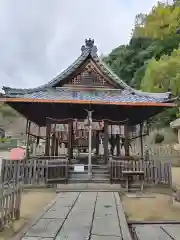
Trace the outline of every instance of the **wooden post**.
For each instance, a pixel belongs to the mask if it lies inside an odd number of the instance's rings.
[[[56,156],[60,155],[58,154],[59,144],[59,134],[60,136],[59,132],[56,132],[55,135],[55,156]]]
[[[27,120],[26,131],[26,160],[29,156],[29,147],[30,133],[31,121]]]
[[[27,120],[27,124],[26,133],[27,137],[26,144],[26,156],[24,166],[25,166],[24,171],[24,183],[27,184],[28,182],[28,169],[27,165],[28,167],[29,155],[29,144],[30,136],[29,132],[30,134],[31,121]]]
[[[51,153],[50,151],[50,156],[55,156],[55,147],[56,139],[56,135],[55,137],[56,133],[54,132],[53,132],[52,136],[51,149],[50,147]]]
[[[73,127],[73,121],[72,120],[68,120],[68,158],[70,162],[73,156],[71,155],[73,155],[72,148],[72,135],[73,131],[72,133]]]
[[[95,139],[96,145],[96,154],[98,157],[99,153],[99,143],[100,145],[99,138],[100,132],[98,131],[96,131],[96,136],[95,137],[96,141]]]
[[[124,135],[125,139],[124,146],[125,152],[125,156],[129,156],[129,126],[127,122],[124,126]]]
[[[116,134],[116,144],[117,154],[115,155],[120,156],[120,135],[118,134]]]
[[[143,123],[141,123],[140,126],[140,141],[141,155],[142,159],[144,155],[143,142],[143,136],[142,138],[143,130]]]
[[[50,147],[50,139],[51,129],[51,125],[49,121],[47,121],[46,126],[46,136],[45,151],[45,156],[49,156],[49,155],[50,151],[49,153]]]
[[[41,130],[40,126],[38,126],[38,134],[37,139],[36,146],[38,146],[40,142]]]
[[[108,146],[109,137],[108,134],[108,122],[106,121],[104,121],[104,160],[107,165],[109,155]]]

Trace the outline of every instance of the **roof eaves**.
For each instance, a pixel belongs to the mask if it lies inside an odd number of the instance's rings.
[[[48,88],[52,87],[58,83],[60,81],[67,77],[81,65],[83,61],[87,60],[86,59],[89,55],[90,54],[89,49],[87,49],[82,52],[82,53],[71,65],[57,76],[54,78],[49,82],[48,83],[35,88],[23,89],[16,88],[12,88],[5,86],[2,88],[6,95],[17,94],[21,94],[34,92],[42,90]]]
[[[67,77],[71,74],[86,60],[89,55],[90,54],[88,49],[84,50],[86,51],[83,51],[79,58],[77,58],[75,62],[70,65],[70,66],[57,76],[48,83],[48,87],[53,87],[55,85],[60,81]]]
[[[129,86],[113,72],[107,65],[107,64],[100,60],[98,56],[94,57],[95,56],[92,56],[94,61],[96,62],[96,63],[101,69],[104,73],[104,74],[108,75],[111,79],[119,85],[119,87],[129,91],[133,93],[138,95],[139,96],[152,97],[156,99],[161,99],[168,100],[171,94],[171,92],[159,93],[155,93],[143,92],[139,90],[137,90]]]
[[[77,60],[73,63],[65,70],[46,84],[43,85],[35,88],[24,89],[20,89],[12,88],[4,86],[3,89],[5,93],[5,95],[10,95],[12,96],[19,95],[41,91],[56,86],[58,82],[62,81],[63,80],[75,71],[86,59],[89,55],[90,55],[97,65],[105,75],[106,75],[121,89],[127,90],[128,91],[133,94],[135,94],[139,96],[153,98],[158,100],[165,101],[169,100],[170,98],[171,93],[170,92],[164,93],[149,93],[140,91],[133,88],[129,86],[122,80],[102,61],[100,59],[97,54],[97,48],[94,44],[94,40],[90,39],[89,40],[85,40],[85,44],[81,48],[82,54],[76,59]]]

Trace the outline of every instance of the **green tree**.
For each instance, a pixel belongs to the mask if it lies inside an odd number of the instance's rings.
[[[140,37],[145,37],[157,39],[164,39],[169,36],[175,34],[180,25],[180,9],[178,6],[174,7],[174,6],[167,3],[158,3],[156,7],[153,7],[151,13],[145,16],[147,17],[144,19],[144,24],[141,26],[135,26],[134,33],[135,36]]]
[[[151,47],[151,43],[152,43],[151,39],[143,38],[132,38],[129,43],[129,44],[125,46],[125,45],[119,47],[115,49],[110,53],[108,57],[104,58],[104,60],[119,77],[123,79],[126,83],[131,84],[135,73],[139,68],[143,66],[145,61],[152,57],[154,54],[154,47]],[[138,84],[137,89],[139,86]]]
[[[151,60],[149,62],[146,69],[145,74],[142,80],[141,84],[141,88],[143,91],[154,92],[164,92],[168,91],[169,87],[174,95],[178,95],[180,92],[180,48],[178,49],[173,51],[171,55],[163,55],[158,61],[154,58]]]
[[[104,60],[116,74],[128,84],[135,88],[150,92],[165,92],[171,89],[174,95],[180,95],[180,50],[178,49],[180,42],[180,0],[174,0],[173,4],[163,3],[159,3],[155,6],[154,6],[149,14],[145,14],[141,13],[136,16],[132,37],[128,45],[120,46],[112,51]],[[161,123],[166,124],[176,116],[177,109],[167,110],[162,116],[161,114],[155,119]]]

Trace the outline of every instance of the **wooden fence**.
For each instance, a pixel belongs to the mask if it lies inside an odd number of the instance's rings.
[[[68,180],[68,170],[69,168],[68,164],[68,160],[64,159],[61,159],[59,162],[59,158],[58,160],[49,160],[48,163],[48,170],[46,182],[51,184],[52,183],[58,183],[62,181],[67,182]]]
[[[171,163],[167,162],[151,160],[143,161],[145,160],[111,160],[110,163],[110,180],[113,181],[123,181],[124,179],[122,171],[144,171],[144,184],[148,185],[152,185],[163,184],[171,186],[172,182],[171,167]],[[138,180],[135,175],[133,181]]]
[[[20,181],[18,181],[12,180],[11,182],[3,183],[0,184],[1,189],[0,190],[0,231],[3,231],[5,226],[6,226],[10,223],[15,220],[19,220],[20,218],[20,212],[21,198],[21,194],[22,190]]]
[[[180,151],[175,150],[174,148],[174,144],[149,144],[144,146],[145,153],[147,150],[150,158],[151,159],[159,161],[158,160],[169,162],[168,161],[172,163],[172,166],[179,167],[180,165]],[[135,156],[141,156],[141,153],[139,145],[138,147],[137,140],[134,144],[134,141],[132,144],[132,148],[130,148],[130,155]]]
[[[70,166],[68,160],[63,158],[61,159],[51,159],[47,160],[47,157],[43,159],[30,159],[21,161],[3,160],[2,163],[1,176],[2,182],[9,182],[13,179],[16,181],[20,181],[26,185],[43,185],[47,184],[63,182],[67,182],[69,175],[69,170]],[[171,163],[165,161],[146,159],[148,160],[136,159],[126,159],[116,160],[112,159],[109,163],[109,178],[111,182],[121,181],[124,180],[123,177],[122,171],[144,171],[144,183],[148,185],[159,184],[171,185],[172,181],[171,170]],[[139,177],[133,176],[134,180]]]
[[[54,178],[58,178],[58,180],[63,181],[68,179],[68,160],[66,159],[58,159],[58,162],[55,158],[48,160],[48,159],[44,157],[43,159],[31,159],[19,161],[20,160],[2,160],[1,175],[2,182],[9,182],[13,179],[17,180],[18,179],[23,183],[21,184],[35,185],[44,184],[52,182],[52,177],[54,174]]]

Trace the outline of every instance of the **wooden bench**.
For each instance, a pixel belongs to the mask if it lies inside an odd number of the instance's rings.
[[[126,188],[128,192],[129,190],[129,185],[132,181],[133,176],[138,176],[140,183],[140,190],[143,191],[144,183],[144,171],[128,170],[123,170],[122,173],[124,178],[126,182]]]

